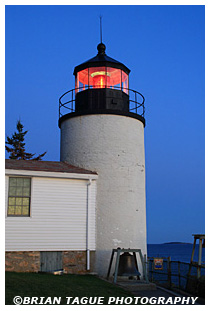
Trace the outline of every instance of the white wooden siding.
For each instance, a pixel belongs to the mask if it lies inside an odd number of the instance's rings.
[[[87,202],[87,186],[88,180],[67,179],[38,177],[32,177],[31,213],[29,217],[6,217],[6,251],[32,251],[80,250],[86,250],[86,224]],[[90,235],[89,233],[90,240],[89,245],[91,250],[95,250],[95,209],[96,183],[94,180],[90,187],[90,221],[89,225]],[[6,178],[6,199],[8,195],[8,178]],[[7,206],[7,199],[5,201]]]

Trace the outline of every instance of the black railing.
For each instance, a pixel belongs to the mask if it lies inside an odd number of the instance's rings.
[[[76,88],[68,91],[63,94],[59,99],[59,118],[60,118],[68,113],[72,113],[75,112],[75,98],[77,93],[82,91],[88,89],[88,87],[86,88],[80,87],[82,88]],[[144,104],[145,100],[144,96],[140,93],[134,90],[124,88],[124,92],[129,95],[129,112],[132,112],[141,116],[144,118],[145,109]],[[116,89],[121,91],[123,90],[119,87],[115,87],[115,86],[111,89]]]
[[[170,289],[179,289],[187,292],[193,294],[197,295],[204,298],[205,274],[205,264],[199,265],[196,263],[192,264],[178,261],[172,261],[170,257],[166,258],[163,258],[163,265],[162,269],[156,270],[154,266],[154,259],[150,257],[147,262],[148,266],[147,271],[148,269],[148,277],[151,282],[154,282],[161,286],[166,287]],[[198,276],[198,271],[200,271],[200,276]],[[189,272],[191,267],[191,273]]]

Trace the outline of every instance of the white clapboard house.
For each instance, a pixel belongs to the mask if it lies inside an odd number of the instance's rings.
[[[76,167],[64,162],[42,161],[6,160],[5,205],[6,220],[5,224],[6,228],[6,271],[30,271],[34,272],[43,271],[50,271],[63,269],[68,272],[79,273],[89,270],[92,263],[93,252],[95,251],[95,220],[96,198],[96,182],[98,175],[94,172]]]

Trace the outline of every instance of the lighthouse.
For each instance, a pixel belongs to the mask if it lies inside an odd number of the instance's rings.
[[[60,160],[69,164],[90,170],[98,173],[96,203],[96,248],[94,262],[94,271],[104,277],[107,272],[112,249],[121,248],[141,249],[143,255],[147,254],[146,241],[146,208],[144,130],[145,125],[144,110],[144,98],[142,94],[129,87],[129,78],[130,70],[122,63],[106,55],[106,46],[101,42],[97,47],[97,55],[85,62],[75,67],[74,71],[75,81],[75,88],[67,92],[60,97],[59,124],[61,134],[60,149]]]

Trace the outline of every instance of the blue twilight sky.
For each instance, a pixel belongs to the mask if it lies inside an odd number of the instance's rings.
[[[66,91],[74,88],[73,70],[75,66],[97,55],[97,45],[100,41],[99,28],[99,15],[103,15],[103,41],[106,45],[107,55],[124,63],[130,70],[130,87],[142,93],[145,97],[146,116],[145,139],[146,165],[147,231],[148,243],[159,243],[171,241],[193,242],[193,233],[204,233],[205,201],[204,195],[205,189],[204,181],[205,177],[205,135],[204,131],[205,111],[205,7],[196,5],[180,6],[156,6],[152,5],[118,6],[103,5],[99,6],[54,6],[14,6],[8,5],[6,9],[6,51],[6,83],[5,134],[11,136],[15,129],[16,122],[20,118],[28,132],[26,140],[27,151],[39,153],[47,151],[44,160],[60,160],[60,131],[58,125],[58,99]]]

